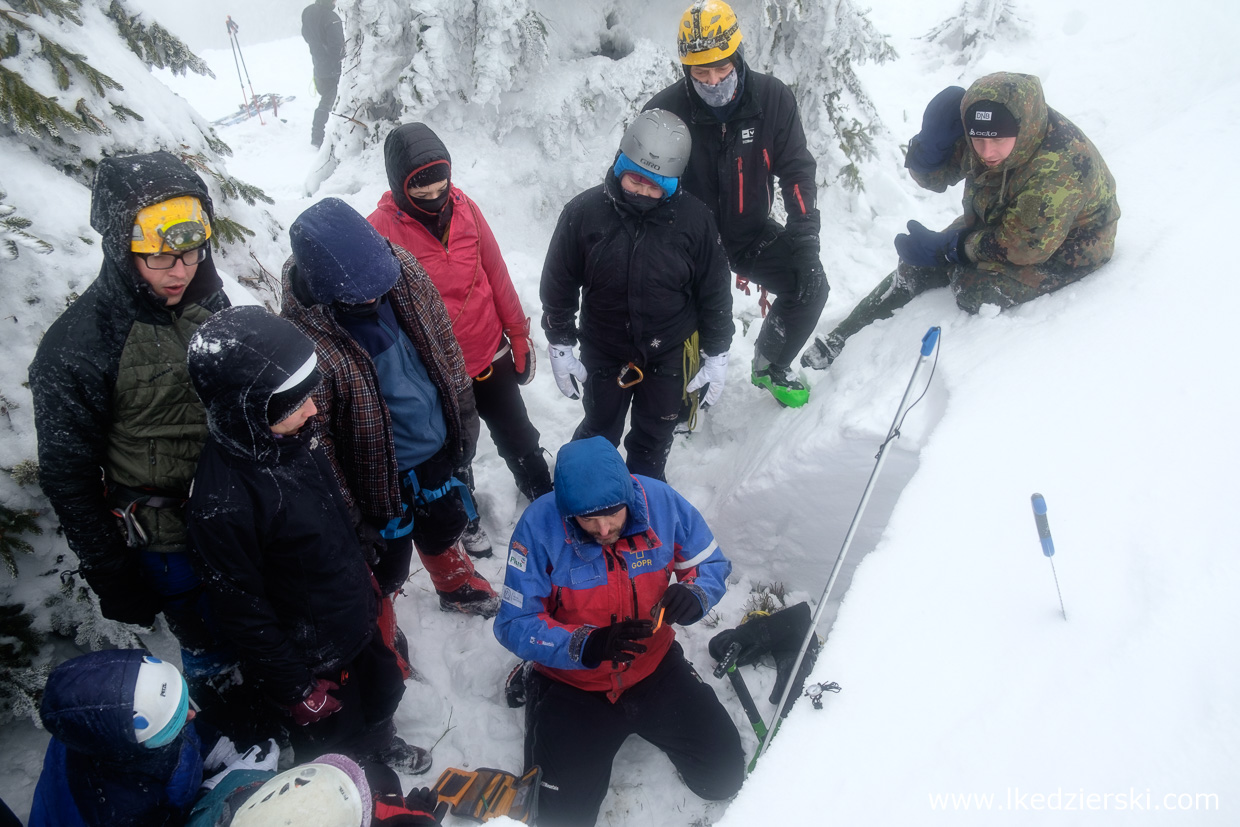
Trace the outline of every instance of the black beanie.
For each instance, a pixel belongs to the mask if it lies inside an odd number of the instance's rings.
[[[406,179],[405,184],[406,190],[411,187],[425,187],[449,179],[451,168],[449,160],[443,159],[430,162],[412,171]]]
[[[267,408],[268,425],[275,425],[287,418],[299,409],[310,396],[321,380],[321,374],[317,367],[317,356],[312,353],[310,358],[278,389],[270,397]]]
[[[991,138],[1012,138],[1018,135],[1020,123],[1002,103],[984,100],[975,103],[967,109],[964,121],[968,137]]]

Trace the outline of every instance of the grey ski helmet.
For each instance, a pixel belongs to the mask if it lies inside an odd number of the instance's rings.
[[[640,113],[625,131],[619,146],[620,151],[637,165],[659,176],[677,179],[686,169],[691,148],[691,138],[685,123],[675,114],[664,110],[654,109]]]

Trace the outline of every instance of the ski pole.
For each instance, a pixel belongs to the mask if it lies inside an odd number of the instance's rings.
[[[243,97],[243,109],[248,109],[249,105],[246,97],[244,81],[242,75],[240,64],[238,60],[237,47],[235,36],[236,25],[232,20],[230,15],[226,20],[226,29],[228,33],[231,47],[233,52],[235,68],[238,74],[239,84],[241,88]]]
[[[1031,497],[1031,501],[1037,529],[1044,554],[1050,562],[1063,616],[1066,622],[1066,612],[1053,561],[1054,546],[1049,527],[1046,502],[1040,493],[1034,493]]]
[[[249,86],[251,104],[254,108],[261,125],[266,125],[261,113],[261,105],[253,90],[252,84],[240,45],[238,35],[239,27],[229,15],[226,22],[231,41],[234,45],[234,59],[240,58],[240,67],[244,69],[245,81]],[[243,83],[243,97],[245,93],[245,87]]]
[[[815,611],[812,621],[802,642],[796,659],[789,674],[793,676],[797,675],[826,606],[828,597],[840,570],[868,503],[876,480],[885,462],[888,445],[900,435],[899,429],[906,413],[921,397],[910,403],[909,398],[920,371],[929,356],[935,352],[941,329],[936,326],[930,328],[922,339],[918,359],[887,435],[879,449],[875,464]],[[772,727],[767,732],[754,758],[755,762],[766,751],[777,727]],[[795,681],[790,678],[776,707],[777,711],[784,710]]]
[[[760,743],[767,735],[767,727],[745,682],[736,665],[737,658],[742,649],[742,644],[738,642],[730,646],[723,660],[719,662],[713,673],[715,677],[719,678],[726,674],[738,698]],[[761,751],[755,754],[748,767],[748,771],[752,771]]]

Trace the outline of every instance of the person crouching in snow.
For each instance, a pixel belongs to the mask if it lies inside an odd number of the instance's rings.
[[[287,712],[290,736],[299,761],[333,750],[381,762],[414,774],[430,769],[430,754],[397,738],[392,718],[404,692],[404,677],[396,654],[378,631],[378,589],[368,567],[329,460],[310,419],[317,412],[311,394],[321,381],[314,344],[292,324],[255,305],[224,310],[202,325],[190,341],[188,356],[190,380],[206,408],[209,436],[201,456],[188,504],[191,549],[222,627],[241,653],[243,673],[258,680],[270,698]]]
[[[52,737],[35,791],[29,823],[31,827],[159,827],[183,824],[205,775],[240,757],[230,742],[209,725],[196,726],[187,684],[176,667],[139,649],[96,651],[64,662],[51,672],[44,689],[40,710],[41,721]],[[274,769],[279,754],[274,742],[268,742],[262,760],[239,761],[236,766]]]
[[[1099,151],[1076,125],[1046,105],[1040,80],[1031,74],[997,73],[980,78],[967,90],[949,86],[932,99],[924,112],[921,131],[910,141],[905,164],[916,183],[938,193],[964,179],[963,214],[941,232],[933,232],[914,220],[894,240],[900,263],[827,337],[819,337],[801,358],[804,366],[825,370],[838,356],[849,338],[874,321],[887,318],[927,289],[950,286],[959,307],[972,315],[985,303],[1006,309],[1072,284],[1111,260],[1120,213],[1113,178]]]
[[[530,337],[530,325],[493,233],[475,203],[451,181],[452,163],[446,146],[428,126],[419,122],[398,126],[385,140],[384,155],[390,191],[385,193],[367,220],[385,237],[408,250],[426,270],[443,299],[470,376],[479,416],[485,422],[499,453],[514,476],[518,489],[531,502],[551,490],[550,473],[539,442],[539,431],[531,424],[519,388],[533,380],[536,365]],[[491,557],[491,542],[475,518],[462,536],[466,550],[475,557]],[[467,464],[456,473],[473,491],[473,469]]]
[[[484,577],[478,575],[460,540],[474,510],[467,486],[453,476],[454,469],[470,464],[474,453],[479,425],[470,379],[442,299],[423,268],[409,252],[383,238],[361,215],[339,199],[327,198],[302,212],[290,229],[293,254],[285,264],[282,314],[314,341],[325,380],[314,395],[321,432],[347,500],[360,510],[359,532],[369,536],[380,557],[375,572],[384,595],[393,595],[407,579],[412,547],[416,547],[445,611],[493,617],[500,601]]]
[[[722,597],[731,568],[698,510],[666,484],[648,477],[630,475],[617,450],[601,436],[563,445],[556,460],[554,495],[540,498],[524,511],[510,544],[503,602],[494,627],[496,638],[508,649],[535,664],[527,683],[525,764],[543,768],[538,821],[542,827],[593,825],[607,790],[614,756],[628,736],[635,733],[665,751],[692,792],[711,801],[729,798],[741,787],[745,769],[740,737],[728,713],[685,658],[671,625],[696,623]]]

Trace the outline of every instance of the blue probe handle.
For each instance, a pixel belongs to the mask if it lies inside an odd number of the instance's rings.
[[[1054,554],[1054,547],[1047,517],[1047,507],[1043,496],[1035,492],[1031,497],[1033,511],[1038,532],[1044,555],[1051,558]]]
[[[923,338],[921,350],[921,356],[925,357],[930,355],[933,351],[937,343],[940,332],[940,327],[936,326],[929,329]]]

